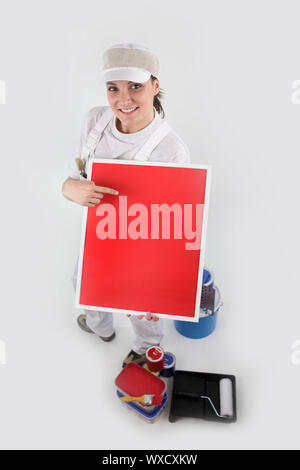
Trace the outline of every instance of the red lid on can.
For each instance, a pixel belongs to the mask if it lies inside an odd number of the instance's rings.
[[[157,362],[161,360],[164,355],[164,352],[162,348],[157,346],[151,346],[146,352],[146,357],[150,360],[154,362]]]

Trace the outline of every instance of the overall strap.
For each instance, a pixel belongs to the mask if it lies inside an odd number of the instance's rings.
[[[154,131],[146,142],[142,147],[137,153],[134,158],[134,160],[138,160],[142,161],[144,160],[148,160],[153,150],[168,133],[171,129],[171,128],[167,123],[166,121],[160,125],[158,129]]]
[[[92,154],[96,148],[102,136],[104,130],[113,116],[113,112],[109,106],[102,115],[99,120],[96,124],[91,130],[88,135],[85,143],[82,150],[81,156],[84,160],[88,161],[89,158]]]

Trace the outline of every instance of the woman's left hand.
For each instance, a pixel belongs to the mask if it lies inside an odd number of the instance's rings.
[[[145,315],[138,315],[137,318],[140,319],[145,318],[150,321],[150,320],[154,321],[158,321],[159,319],[160,318],[156,315],[150,312],[146,312],[148,313]],[[129,317],[132,315],[128,314],[127,317]]]

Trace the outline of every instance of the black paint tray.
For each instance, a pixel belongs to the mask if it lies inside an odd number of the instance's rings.
[[[185,371],[177,370],[174,374],[173,390],[172,394],[169,418],[169,422],[175,422],[178,417],[193,417],[213,421],[228,423],[236,422],[237,418],[236,409],[236,381],[235,376],[229,375]],[[201,398],[201,396],[206,396],[210,398],[218,413],[220,409],[220,402],[219,381],[224,378],[229,378],[232,382],[232,397],[233,413],[231,417],[218,417],[208,399]]]

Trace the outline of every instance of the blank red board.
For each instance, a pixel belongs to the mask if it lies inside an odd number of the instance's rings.
[[[197,321],[199,316],[204,259],[204,254],[211,172],[211,167],[193,164],[175,164],[156,162],[142,162],[106,159],[91,159],[88,170],[88,180],[92,180],[97,186],[103,186],[119,190],[119,195],[105,194],[99,205],[83,208],[82,231],[78,269],[75,305],[79,309],[97,310],[136,315],[152,312],[160,317],[188,321]]]

